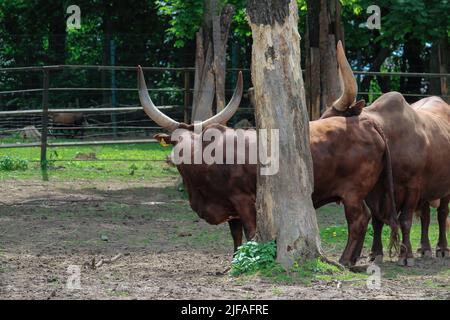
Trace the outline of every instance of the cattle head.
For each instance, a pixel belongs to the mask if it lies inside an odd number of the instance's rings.
[[[344,52],[343,46],[341,41],[339,41],[337,47],[337,60],[339,68],[339,76],[343,93],[340,98],[333,103],[324,113],[321,118],[328,118],[336,116],[341,116],[348,117],[360,115],[366,104],[364,100],[356,101],[358,87],[352,70]]]
[[[157,124],[171,133],[171,135],[163,134],[159,134],[154,137],[162,144],[175,145],[181,143],[189,145],[189,146],[199,140],[199,136],[198,132],[194,132],[198,128],[202,128],[200,133],[204,134],[208,129],[213,127],[216,129],[223,131],[227,129],[225,126],[228,121],[234,116],[240,104],[243,92],[243,81],[242,72],[239,73],[237,84],[234,94],[227,106],[218,114],[200,123],[192,124],[187,124],[178,122],[165,115],[158,109],[156,108],[149,95],[142,69],[139,65],[138,70],[138,79],[139,97],[143,108],[146,114]]]

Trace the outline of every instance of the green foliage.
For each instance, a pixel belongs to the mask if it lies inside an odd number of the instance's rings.
[[[175,47],[182,47],[185,45],[185,41],[194,39],[195,34],[201,25],[203,12],[203,0],[170,0],[168,1],[160,0],[155,1],[160,15],[167,16],[171,18],[169,22],[170,26],[167,30],[170,37],[174,37],[175,41],[174,43]]]
[[[300,282],[305,284],[309,284],[313,281],[320,280],[329,280],[333,277],[338,279],[348,277],[348,271],[341,271],[338,267],[329,264],[325,262],[320,258],[309,260],[302,263],[295,263],[293,267],[288,271],[283,268],[280,264],[276,262],[276,243],[274,242],[264,243],[249,242],[239,248],[232,262],[231,275],[235,277],[244,276],[259,276],[270,279],[275,282],[284,283]]]
[[[0,67],[14,67],[52,64],[97,65],[111,63],[108,39],[114,40],[116,47],[116,65],[141,65],[159,67],[191,67],[194,63],[195,34],[202,24],[204,0],[144,0],[134,1],[132,7],[126,1],[80,0],[76,3],[81,7],[81,29],[65,30],[65,10],[71,2],[56,0],[14,1],[0,0]],[[372,0],[342,0],[342,22],[344,26],[346,50],[353,67],[359,70],[369,70],[382,48],[389,48],[389,57],[386,61],[390,71],[408,71],[414,69],[404,60],[403,45],[412,39],[418,39],[422,45],[421,57],[424,66],[428,66],[430,48],[439,39],[450,36],[450,20],[446,13],[450,12],[450,0],[379,0],[376,4],[381,7],[382,23],[381,30],[370,30],[364,26],[369,16],[366,8],[374,4]],[[251,34],[246,15],[246,0],[220,0],[219,9],[227,3],[233,4],[236,9],[231,28],[229,53],[233,52],[230,67],[248,67],[250,63],[251,43]],[[83,70],[68,70],[63,72],[51,72],[51,87],[110,87],[112,73]],[[54,92],[50,96],[50,106],[60,108],[76,104],[83,107],[103,105],[109,98],[99,92]],[[39,88],[43,85],[41,72],[13,73],[1,72],[0,77],[2,91]],[[24,95],[2,95],[0,110],[35,109],[41,107],[42,97],[38,92]],[[178,73],[147,73],[151,89],[171,88],[183,88],[183,77]],[[152,98],[159,104],[181,104],[184,92],[175,90],[152,91]],[[134,72],[116,72],[117,87],[134,88],[136,80]],[[305,40],[307,5],[306,0],[297,0],[299,9],[299,30]],[[136,101],[135,92],[121,91],[117,93],[118,103],[128,105]],[[390,82],[390,90],[400,90],[398,80]],[[306,50],[302,50],[304,63]]]
[[[291,270],[287,271],[276,261],[276,254],[277,250],[275,241],[265,243],[248,242],[239,248],[232,262],[231,273],[232,276],[246,276],[259,275],[266,278],[270,278],[277,282],[289,282],[298,281],[308,283],[313,280],[323,279],[323,277],[334,275],[339,275],[343,273],[338,267],[329,264],[323,261],[319,258],[306,261],[303,263],[295,263]]]
[[[276,267],[276,244],[273,240],[273,242],[266,243],[248,242],[239,248],[232,262],[232,266],[231,273],[233,276],[237,276],[245,274],[248,275],[254,274],[260,271],[265,270],[271,269]]]
[[[376,79],[372,79],[370,84],[369,95],[368,100],[369,98],[369,103],[371,103],[375,101],[378,97],[380,97],[382,92],[377,80]]]
[[[8,156],[4,156],[0,157],[0,171],[10,171],[8,172],[15,171],[24,171],[28,169],[28,161],[18,158],[16,158]]]

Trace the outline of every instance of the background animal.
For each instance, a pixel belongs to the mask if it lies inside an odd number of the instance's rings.
[[[73,138],[78,135],[78,136],[83,137],[84,135],[84,126],[85,118],[83,113],[52,113],[51,116],[52,125],[53,129],[53,133],[59,135],[57,136],[69,137]]]

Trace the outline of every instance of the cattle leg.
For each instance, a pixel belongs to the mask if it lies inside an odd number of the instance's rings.
[[[346,247],[340,259],[340,263],[345,266],[351,266],[355,265],[362,249],[362,248],[370,217],[367,211],[364,207],[362,201],[356,202],[355,203],[346,201],[344,199],[344,204],[346,217],[348,225],[348,239]]]
[[[242,244],[243,230],[243,226],[241,221],[239,220],[231,220],[229,222],[228,221],[231,233],[234,243],[234,252],[236,253],[238,249]]]
[[[403,266],[407,266],[411,267],[414,266],[414,255],[412,249],[410,238],[410,233],[412,225],[414,212],[417,207],[419,197],[418,196],[418,192],[410,191],[404,207],[399,218],[402,235],[402,242],[398,264]]]
[[[245,210],[245,214],[241,215],[241,219],[243,220],[244,231],[247,241],[253,241],[256,235],[256,211],[254,208],[254,204],[251,204],[251,207],[249,204],[249,208]]]
[[[373,263],[379,264],[383,262],[383,258],[384,256],[383,252],[382,233],[384,222],[379,219],[374,215],[372,215],[372,224],[374,232],[373,241],[372,247],[370,255],[370,261],[375,262]]]
[[[420,209],[421,231],[421,247],[418,249],[418,253],[423,257],[430,257],[432,256],[431,251],[431,247],[429,239],[429,235],[430,215],[430,207],[428,202],[425,202],[421,209]]]
[[[441,200],[440,207],[439,205],[438,211],[439,233],[439,239],[436,252],[437,257],[450,257],[450,252],[448,246],[447,238],[446,233],[446,226],[447,220],[449,213],[449,207],[450,197]]]
[[[232,200],[233,204],[235,208],[236,212],[238,212],[241,222],[243,225],[245,235],[247,240],[250,241],[254,239],[256,235],[256,209],[254,199],[247,197],[237,197]]]
[[[365,229],[364,234],[358,244],[354,253],[354,257],[355,261],[360,257],[364,246],[364,243],[365,235],[367,231],[368,225],[370,218],[370,214],[368,209],[366,205],[365,206],[363,202],[363,212],[366,217],[367,217],[367,221],[365,223]]]

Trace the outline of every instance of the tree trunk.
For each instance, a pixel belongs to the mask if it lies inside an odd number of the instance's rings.
[[[431,50],[430,59],[430,71],[433,73],[439,73],[446,74],[450,69],[450,60],[448,57],[448,53],[450,49],[448,39],[449,38],[445,37],[433,43]],[[448,86],[448,80],[445,76],[440,78],[432,78],[429,80],[430,82],[429,94],[442,96],[445,101],[450,102]]]
[[[247,10],[253,35],[252,78],[255,88],[257,127],[261,129],[267,129],[270,137],[270,130],[279,130],[279,160],[281,164],[278,174],[269,176],[259,176],[257,198],[257,237],[259,241],[268,241],[276,239],[278,250],[277,260],[286,268],[290,268],[294,262],[318,257],[321,252],[320,241],[316,217],[311,198],[313,186],[312,160],[309,143],[309,128],[300,61],[300,36],[298,32],[298,8],[295,0],[248,0]]]
[[[66,52],[66,25],[65,16],[60,12],[64,12],[65,8],[60,1],[49,1],[47,9],[47,14],[50,18],[49,23],[49,50],[46,63],[50,65],[54,65],[65,64]]]
[[[108,66],[111,62],[110,56],[111,48],[111,42],[112,24],[111,20],[112,10],[112,5],[109,0],[104,0],[102,3],[105,10],[102,18],[103,40],[102,65]],[[109,71],[102,70],[101,73],[101,84],[102,88],[106,88],[110,87],[108,75],[109,75]],[[107,91],[102,91],[102,104],[109,105],[110,103],[110,93]]]
[[[423,62],[420,56],[423,50],[423,47],[420,40],[414,38],[410,38],[405,42],[404,49],[404,53],[403,58],[407,66],[407,72],[416,73],[421,73],[424,71],[424,67]],[[401,90],[402,93],[415,94],[421,94],[422,82],[422,78],[418,77],[407,77],[403,83]],[[406,96],[405,98],[409,103],[413,103],[421,99],[419,96]]]
[[[196,65],[192,119],[194,121],[201,121],[211,117],[214,111],[220,112],[225,106],[225,83],[226,61],[226,51],[229,31],[235,10],[234,6],[227,4],[224,7],[220,15],[217,14],[218,10],[218,0],[204,0],[204,19],[202,27],[196,36],[196,42],[197,46],[196,53]],[[213,104],[216,100],[217,110],[213,110]]]
[[[371,66],[369,70],[371,72],[379,72],[385,60],[389,57],[392,52],[390,48],[383,47],[378,44],[374,50],[378,53],[373,60]],[[366,75],[361,83],[360,88],[360,92],[369,92],[370,88],[370,84],[373,77]],[[389,92],[389,85],[390,77],[379,77],[378,80],[383,93]]]
[[[344,40],[344,33],[340,17],[341,13],[341,5],[339,0],[308,0],[307,33],[306,85],[307,90],[307,103],[311,119],[314,120],[319,118],[325,107],[329,106],[339,97],[341,93],[336,56],[336,45],[339,40]]]

